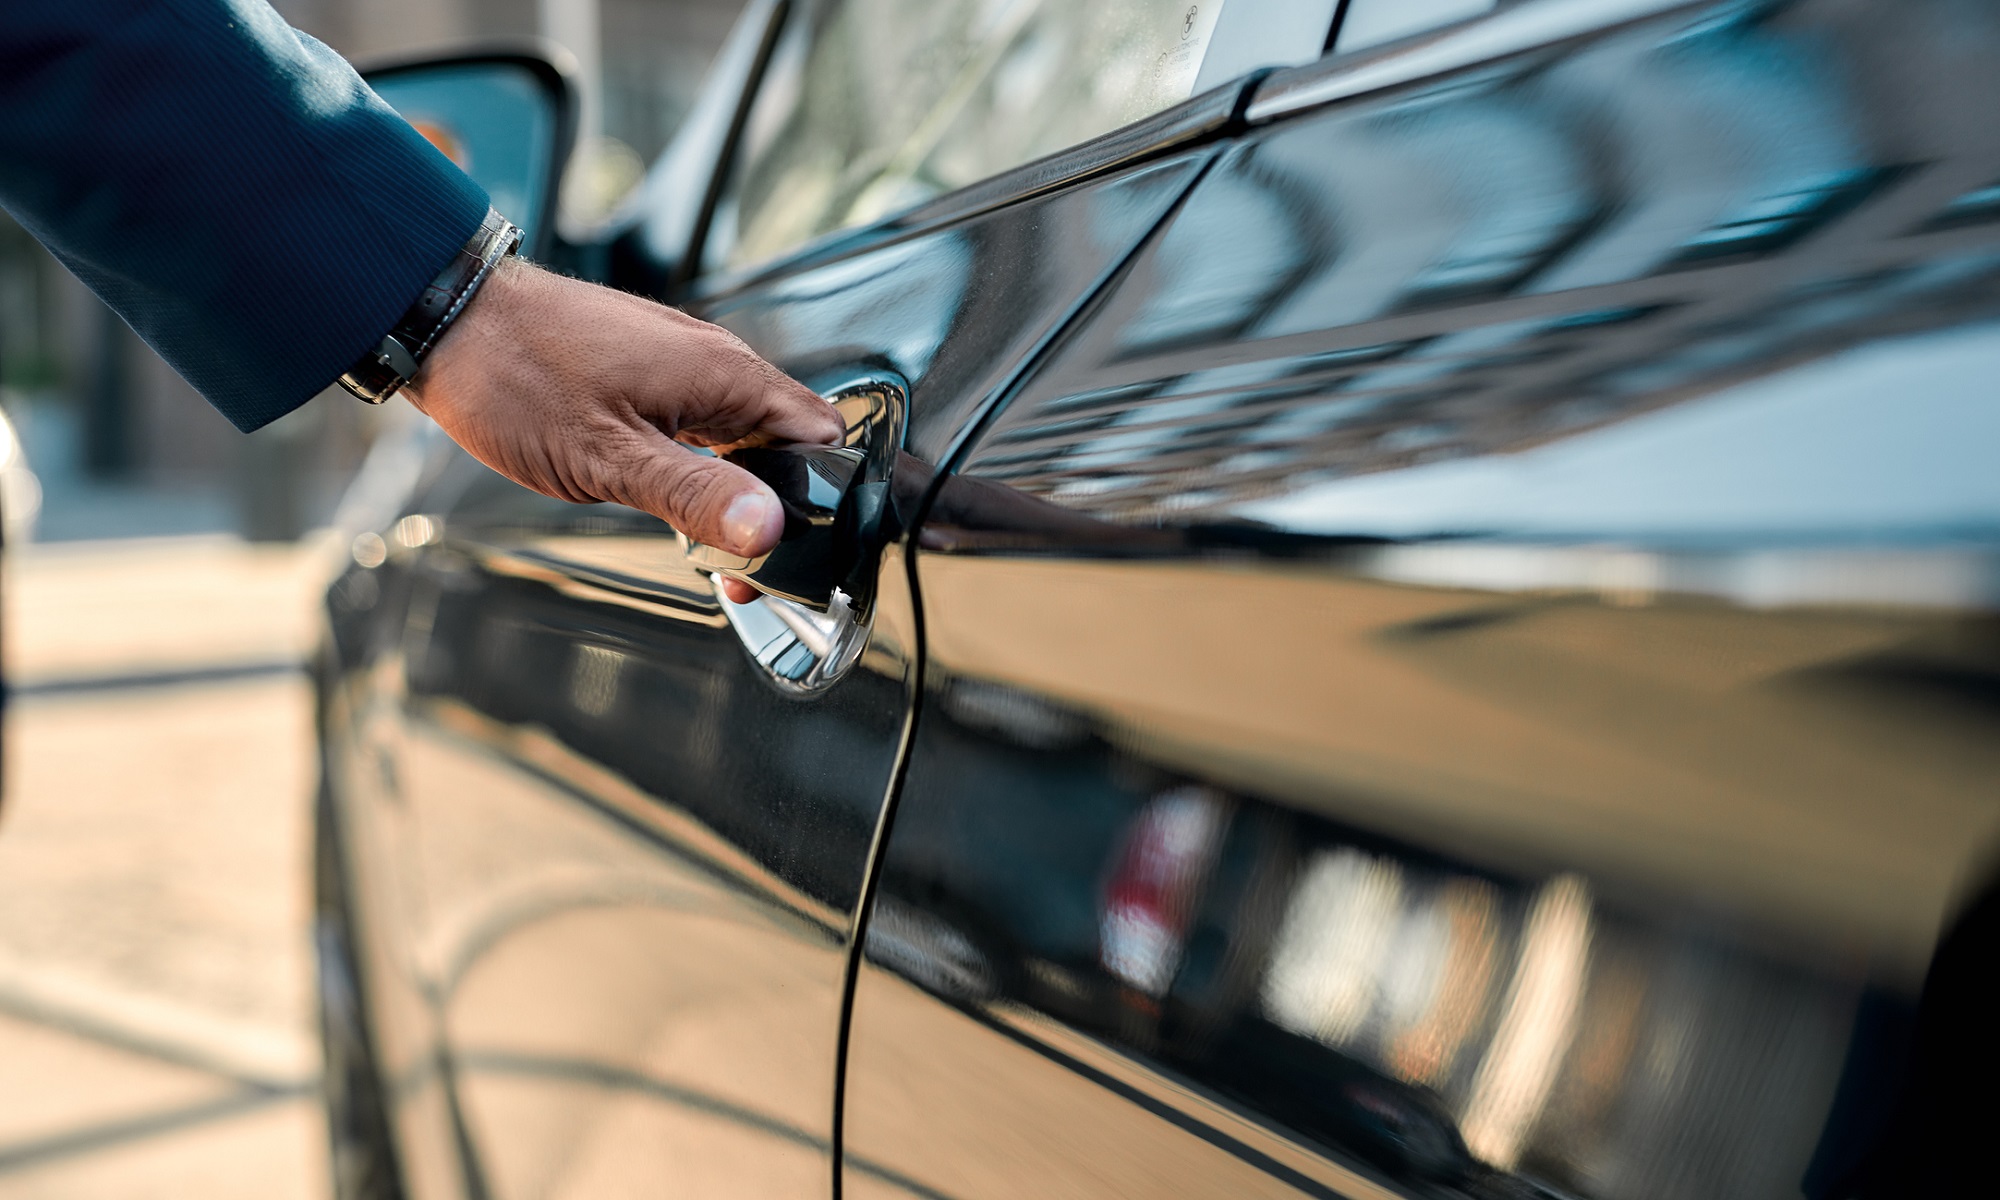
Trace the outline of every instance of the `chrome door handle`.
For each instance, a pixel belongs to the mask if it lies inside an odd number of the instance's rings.
[[[687,555],[694,566],[743,581],[761,592],[826,612],[839,592],[850,607],[865,612],[873,591],[875,563],[883,546],[897,535],[887,479],[900,438],[903,405],[900,387],[873,382],[841,390],[827,397],[847,420],[846,446],[784,444],[745,448],[724,457],[762,479],[778,495],[786,516],[780,543],[760,558],[750,559],[690,540]]]

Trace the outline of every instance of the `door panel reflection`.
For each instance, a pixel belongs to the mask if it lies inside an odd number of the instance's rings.
[[[823,1051],[798,1008],[836,1004],[838,944],[832,929],[801,919],[776,928],[759,897],[599,812],[448,732],[428,729],[413,741],[408,760],[414,786],[477,801],[426,808],[425,845],[450,847],[426,862],[438,894],[450,899],[426,948],[444,1003],[458,1093],[495,1194],[532,1196],[753,1194],[814,1195],[824,1179]]]

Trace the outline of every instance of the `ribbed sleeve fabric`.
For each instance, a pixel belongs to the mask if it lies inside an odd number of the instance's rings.
[[[286,414],[320,391],[384,335],[477,227],[488,209],[487,195],[375,96],[337,54],[290,27],[261,0],[0,0],[0,204],[48,247],[233,423],[247,432]]]

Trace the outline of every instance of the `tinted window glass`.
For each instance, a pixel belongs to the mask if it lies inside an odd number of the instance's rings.
[[[1481,15],[1496,7],[1498,0],[1351,0],[1338,35],[1336,50],[1345,52],[1363,49]]]
[[[869,221],[1157,112],[1191,95],[1226,0],[1113,0],[1085,5],[1068,0],[825,0],[794,21],[778,51],[750,119],[734,182],[711,239],[711,266],[737,267],[757,262],[826,232]],[[1229,7],[1254,8],[1259,0],[1227,0]]]

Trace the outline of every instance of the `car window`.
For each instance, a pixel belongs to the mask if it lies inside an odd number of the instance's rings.
[[[1212,42],[1223,46],[1228,64],[1248,67],[1316,59],[1332,22],[1334,0],[965,0],[823,0],[802,10],[785,31],[747,123],[736,166],[708,242],[707,266],[733,269],[762,261],[822,234],[871,221],[1170,107],[1217,80],[1202,70]]]
[[[1498,6],[1498,0],[1350,0],[1335,47],[1338,52],[1349,52],[1385,43],[1487,13]]]

